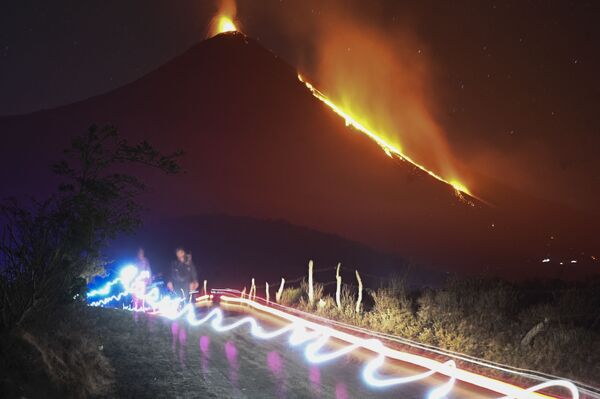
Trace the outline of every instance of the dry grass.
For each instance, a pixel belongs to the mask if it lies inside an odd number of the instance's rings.
[[[281,299],[280,301],[282,305],[287,306],[291,306],[297,304],[300,299],[302,292],[300,288],[285,288],[282,293]]]
[[[595,384],[600,373],[600,316],[600,280],[576,284],[559,282],[514,284],[496,280],[472,279],[462,280],[452,279],[443,287],[435,290],[429,289],[409,293],[401,279],[391,279],[388,286],[365,292],[365,302],[369,303],[359,315],[355,310],[356,290],[344,285],[342,291],[342,310],[336,308],[333,295],[324,295],[323,285],[315,284],[315,305],[308,304],[306,284],[301,284],[300,288],[289,288],[285,304],[326,317],[373,330],[396,335],[451,350],[518,367],[529,368]],[[536,325],[545,320],[547,324],[528,345],[522,345],[522,339]],[[321,298],[321,306],[316,305]]]
[[[23,332],[20,337],[32,346],[39,354],[43,363],[45,371],[51,379],[62,391],[68,391],[68,397],[83,398],[105,394],[110,391],[114,380],[113,370],[109,362],[102,354],[97,343],[93,339],[78,332],[68,331],[63,328],[50,334],[33,335],[29,332]]]
[[[4,360],[0,367],[7,376],[5,384],[10,397],[42,397],[83,398],[109,395],[114,386],[115,378],[114,371],[108,359],[104,356],[101,345],[95,334],[85,325],[90,322],[88,309],[78,306],[61,308],[50,315],[37,317],[35,323],[31,323],[2,337],[2,353]]]

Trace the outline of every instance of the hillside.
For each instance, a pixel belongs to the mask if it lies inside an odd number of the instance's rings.
[[[174,249],[181,246],[191,250],[202,279],[208,279],[212,287],[230,286],[236,288],[249,284],[250,278],[254,277],[262,284],[267,281],[276,286],[282,276],[289,281],[306,275],[308,260],[314,260],[317,281],[326,282],[335,281],[335,268],[338,262],[342,263],[342,274],[344,281],[355,282],[354,270],[359,270],[368,286],[378,286],[392,275],[405,277],[411,286],[437,285],[445,279],[444,274],[417,267],[405,259],[393,254],[375,250],[365,245],[333,235],[294,225],[281,220],[264,220],[224,215],[204,215],[164,221],[146,226],[136,235],[118,240],[111,250],[111,255],[118,265],[133,257],[138,246],[144,247],[155,273],[168,271],[168,266],[174,258]]]
[[[380,250],[438,265],[438,269],[502,274],[510,270],[513,275],[565,274],[557,264],[540,266],[541,259],[547,257],[570,259],[575,256],[580,258],[579,269],[600,241],[588,215],[582,215],[505,190],[486,197],[494,206],[478,203],[474,208],[458,200],[450,188],[405,163],[391,161],[381,149],[368,138],[345,126],[343,121],[313,97],[297,79],[295,70],[254,40],[238,33],[229,33],[205,40],[147,76],[117,90],[74,104],[33,114],[0,119],[0,133],[17,139],[0,149],[0,196],[44,193],[55,184],[44,170],[68,143],[68,139],[91,124],[115,124],[128,138],[149,140],[161,149],[184,149],[186,174],[174,179],[151,175],[147,176],[151,188],[147,200],[151,221],[201,214],[222,213],[264,219],[279,219],[320,231],[333,233]],[[557,208],[563,211],[560,218],[555,217]]]

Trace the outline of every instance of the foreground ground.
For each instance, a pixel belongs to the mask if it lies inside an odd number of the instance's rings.
[[[74,313],[76,319],[57,320],[46,336],[38,329],[24,333],[20,344],[3,347],[1,366],[5,366],[0,383],[1,397],[30,398],[73,397],[128,398],[332,398],[339,399],[362,398],[424,398],[448,379],[435,376],[424,381],[382,389],[371,388],[361,378],[363,362],[355,357],[342,357],[317,366],[309,363],[305,358],[302,347],[290,347],[286,335],[265,341],[252,336],[245,325],[225,333],[217,332],[207,324],[192,327],[185,321],[172,321],[161,317],[115,309],[84,307]],[[450,398],[479,397],[498,397],[487,392],[475,391],[471,386],[460,384],[446,397]],[[421,372],[405,364],[397,364],[393,372],[394,376],[409,376]],[[225,326],[245,315],[228,312],[224,321]],[[277,326],[262,319],[259,323],[269,330]],[[17,348],[23,341],[31,343],[29,347]],[[201,308],[198,316],[209,311]],[[45,364],[43,372],[35,371]],[[54,383],[44,377],[50,375]]]
[[[357,361],[347,358],[320,366],[311,365],[306,362],[300,349],[291,349],[284,338],[266,342],[251,337],[244,327],[221,335],[207,326],[191,327],[184,322],[174,322],[152,316],[108,309],[96,309],[99,336],[102,342],[104,354],[114,367],[116,384],[107,397],[159,398],[163,397],[194,398],[331,398],[342,399],[372,397],[377,398],[397,397],[408,398],[424,398],[429,387],[418,385],[405,386],[400,389],[372,390],[360,379],[360,365]],[[230,320],[240,317],[233,315]]]

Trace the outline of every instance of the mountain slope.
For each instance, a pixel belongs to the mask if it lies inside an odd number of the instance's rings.
[[[294,225],[281,220],[263,220],[225,215],[197,215],[151,223],[134,236],[121,238],[112,248],[110,255],[120,264],[134,256],[138,246],[145,247],[154,273],[168,272],[168,266],[174,258],[174,249],[180,246],[190,249],[202,279],[207,279],[213,287],[240,287],[248,285],[251,277],[261,282],[268,281],[277,287],[282,276],[288,281],[307,275],[307,262],[312,259],[315,264],[315,278],[321,282],[335,282],[335,268],[339,261],[342,265],[342,275],[345,281],[355,282],[354,270],[359,270],[367,286],[376,286],[391,275],[404,276],[411,286],[436,285],[444,281],[444,274],[415,268],[404,259],[394,254],[374,250],[362,244],[333,235]]]
[[[313,97],[297,79],[295,71],[255,41],[239,33],[229,33],[204,41],[172,61],[141,79],[114,91],[68,106],[23,116],[0,119],[0,132],[11,137],[0,151],[0,178],[3,183],[0,195],[44,192],[54,184],[43,170],[68,143],[68,139],[91,124],[114,123],[128,138],[149,140],[161,149],[182,148],[187,154],[184,160],[186,175],[173,178],[147,175],[152,190],[147,199],[154,219],[194,214],[219,213],[286,220],[294,224],[334,233],[378,248],[438,264],[443,269],[521,273],[540,273],[539,260],[548,253],[547,244],[554,225],[562,221],[546,220],[547,212],[524,219],[523,214],[483,205],[472,207],[459,202],[449,188],[405,163],[392,161],[368,138],[345,126],[343,121]],[[552,251],[565,253],[596,248],[598,233],[579,230],[587,242],[582,247],[580,238],[556,234],[566,241],[554,245]]]

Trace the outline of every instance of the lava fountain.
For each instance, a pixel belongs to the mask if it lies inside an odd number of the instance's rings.
[[[239,30],[235,19],[237,10],[235,1],[231,0],[222,0],[220,4],[217,12],[211,21],[209,37],[228,32],[235,32]]]

